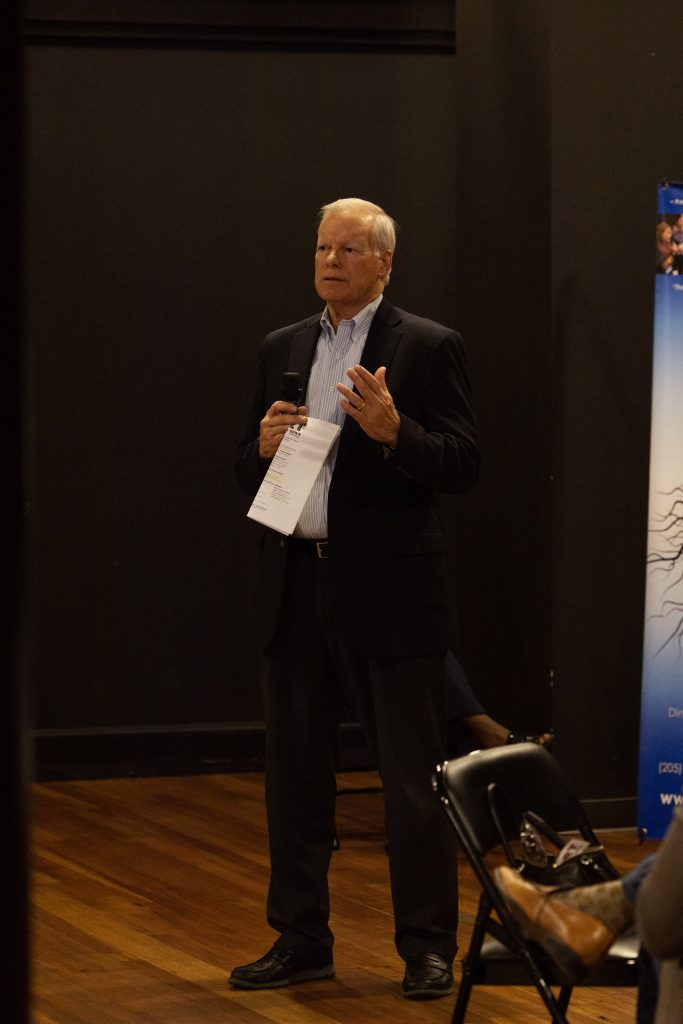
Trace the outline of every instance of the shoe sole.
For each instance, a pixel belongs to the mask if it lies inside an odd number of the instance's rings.
[[[434,999],[444,997],[452,994],[454,990],[454,984],[451,984],[447,987],[436,989],[431,987],[422,989],[402,990],[403,997],[407,999],[422,1000]]]
[[[302,982],[330,979],[336,975],[336,971],[334,965],[329,965],[322,968],[305,968],[284,979],[261,983],[248,981],[233,977],[228,978],[229,984],[236,988],[251,990],[262,990],[278,988]]]

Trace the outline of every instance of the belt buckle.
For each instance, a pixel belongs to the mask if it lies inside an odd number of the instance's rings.
[[[328,545],[328,541],[317,541],[315,542],[317,557],[320,559],[328,560],[330,556],[326,552]]]

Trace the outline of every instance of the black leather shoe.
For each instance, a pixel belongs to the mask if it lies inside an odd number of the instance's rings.
[[[450,994],[453,990],[453,975],[452,964],[440,954],[431,952],[423,952],[407,959],[404,979],[402,985],[402,993],[405,998],[418,999],[429,999],[442,997]]]
[[[331,978],[335,975],[335,969],[331,958],[325,962],[313,962],[295,952],[275,944],[264,956],[252,963],[236,967],[228,978],[229,985],[244,989],[268,989],[281,987],[298,982]]]

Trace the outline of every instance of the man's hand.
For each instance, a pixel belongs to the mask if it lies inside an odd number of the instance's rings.
[[[296,407],[293,403],[277,400],[270,408],[260,423],[259,434],[259,457],[268,460],[272,459],[276,452],[283,437],[290,425],[303,424],[307,423],[306,406]]]
[[[386,367],[379,367],[374,375],[358,364],[346,372],[358,394],[344,384],[336,384],[338,392],[343,396],[340,403],[343,410],[354,419],[369,438],[394,448],[398,440],[400,417],[385,383]]]

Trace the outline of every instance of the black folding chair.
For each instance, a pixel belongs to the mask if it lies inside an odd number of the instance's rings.
[[[438,766],[434,774],[434,787],[482,888],[470,945],[463,962],[463,973],[451,1024],[463,1024],[473,985],[535,985],[555,1024],[568,1024],[566,1015],[573,988],[557,980],[553,968],[539,946],[525,938],[498,891],[492,873],[492,860],[501,863],[495,852],[501,845],[500,835],[490,809],[489,794],[491,785],[502,787],[511,805],[510,838],[517,834],[523,813],[531,810],[542,816],[556,832],[578,832],[593,845],[599,843],[567,778],[556,759],[540,745],[527,743],[478,751]],[[637,986],[638,941],[635,933],[631,932],[615,941],[604,963],[582,981],[582,986]],[[560,988],[556,997],[553,987]]]

